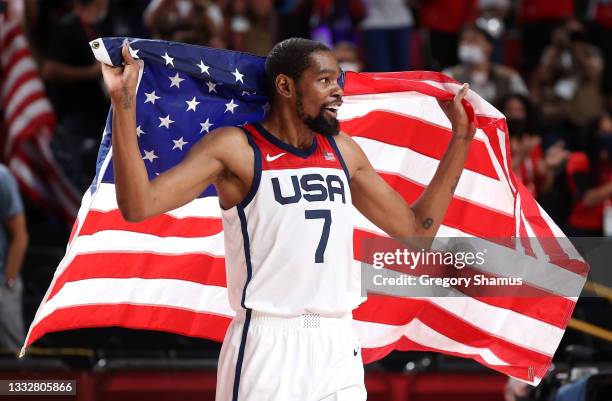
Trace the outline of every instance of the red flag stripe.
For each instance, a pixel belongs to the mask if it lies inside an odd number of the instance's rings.
[[[512,226],[513,218],[499,211],[492,210],[453,195],[451,203],[443,221],[444,224],[451,227],[458,228],[467,233],[477,236],[502,239],[511,237],[513,234]],[[425,189],[425,186],[407,179],[401,176],[389,173],[378,171],[379,175],[406,199],[411,204],[416,201]]]
[[[183,335],[222,341],[230,321],[229,317],[225,316],[166,307],[156,306],[123,304],[113,305],[89,305],[75,306],[57,310],[43,319],[33,327],[30,333],[27,345],[31,344],[47,333],[80,328],[119,326],[129,328],[153,330],[159,330]]]
[[[379,295],[371,295],[366,303],[362,304],[353,314],[354,318],[361,321],[372,321],[372,316],[376,316],[375,323],[396,326],[408,324],[414,319],[418,319],[437,332],[460,343],[477,348],[488,348],[501,360],[514,362],[526,360],[543,365],[550,356],[527,348],[508,341],[502,338],[494,336],[489,332],[476,327],[455,315],[426,300],[409,299]]]
[[[81,229],[80,235],[90,235],[100,231],[109,230],[121,230],[125,231],[145,233],[162,237],[169,237],[171,236],[193,238],[198,237],[204,237],[220,233],[223,229],[221,219],[215,218],[200,218],[196,217],[182,218],[178,218],[165,214],[149,218],[141,222],[136,223],[132,223],[125,221],[119,210],[107,211],[107,212],[91,210],[88,214]]]
[[[92,278],[130,278],[137,277],[145,279],[163,278],[190,281],[208,285],[221,286],[226,286],[224,258],[201,254],[165,255],[146,253],[132,253],[106,252],[102,253],[81,254],[76,256],[66,269],[62,272],[53,285],[48,300],[52,299],[65,283]]]
[[[342,121],[341,126],[342,130],[351,136],[368,138],[396,146],[408,148],[424,155],[440,160],[444,154],[451,138],[450,130],[407,115],[401,115],[383,110],[374,110],[364,116]],[[482,141],[475,140],[472,144],[466,164],[467,169],[486,176],[497,179],[497,174],[487,154],[486,147]]]

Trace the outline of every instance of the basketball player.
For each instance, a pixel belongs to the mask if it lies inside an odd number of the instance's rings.
[[[136,139],[136,86],[142,61],[133,60],[125,44],[122,50],[125,67],[103,66],[103,75],[114,107],[112,140],[117,202],[125,219],[134,222],[177,208],[193,200],[210,184],[214,184],[218,193],[224,229],[227,283],[230,303],[236,314],[226,334],[219,359],[216,401],[365,400],[364,374],[358,337],[351,324],[351,313],[363,300],[360,296],[360,270],[352,264],[353,253],[351,211],[352,204],[366,217],[393,238],[434,237],[442,221],[462,171],[475,130],[469,121],[461,102],[467,91],[465,85],[452,101],[439,103],[453,125],[452,139],[430,184],[416,203],[410,205],[377,174],[356,142],[338,130],[337,112],[342,102],[343,91],[338,82],[341,71],[331,51],[320,43],[304,39],[291,38],[277,44],[271,51],[264,67],[272,106],[264,121],[242,127],[225,127],[214,130],[193,146],[184,161],[149,182]]]

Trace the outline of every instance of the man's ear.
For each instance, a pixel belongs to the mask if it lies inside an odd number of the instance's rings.
[[[284,74],[278,74],[275,80],[275,86],[277,91],[280,96],[287,98],[291,98],[295,93],[296,87],[295,89],[295,84],[294,80],[290,77]]]

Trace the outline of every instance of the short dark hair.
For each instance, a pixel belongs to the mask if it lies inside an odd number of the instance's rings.
[[[266,89],[270,98],[274,99],[276,95],[275,82],[276,77],[280,74],[284,74],[297,81],[301,77],[305,70],[311,66],[310,54],[320,51],[324,51],[331,52],[331,49],[322,43],[307,39],[294,37],[282,41],[276,44],[270,51],[265,63],[265,73]]]

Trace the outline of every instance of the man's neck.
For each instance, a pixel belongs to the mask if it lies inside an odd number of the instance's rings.
[[[273,107],[266,118],[259,123],[269,132],[283,142],[299,149],[307,149],[312,146],[313,136],[312,130],[305,125],[296,115],[293,115],[289,109],[275,108]]]

